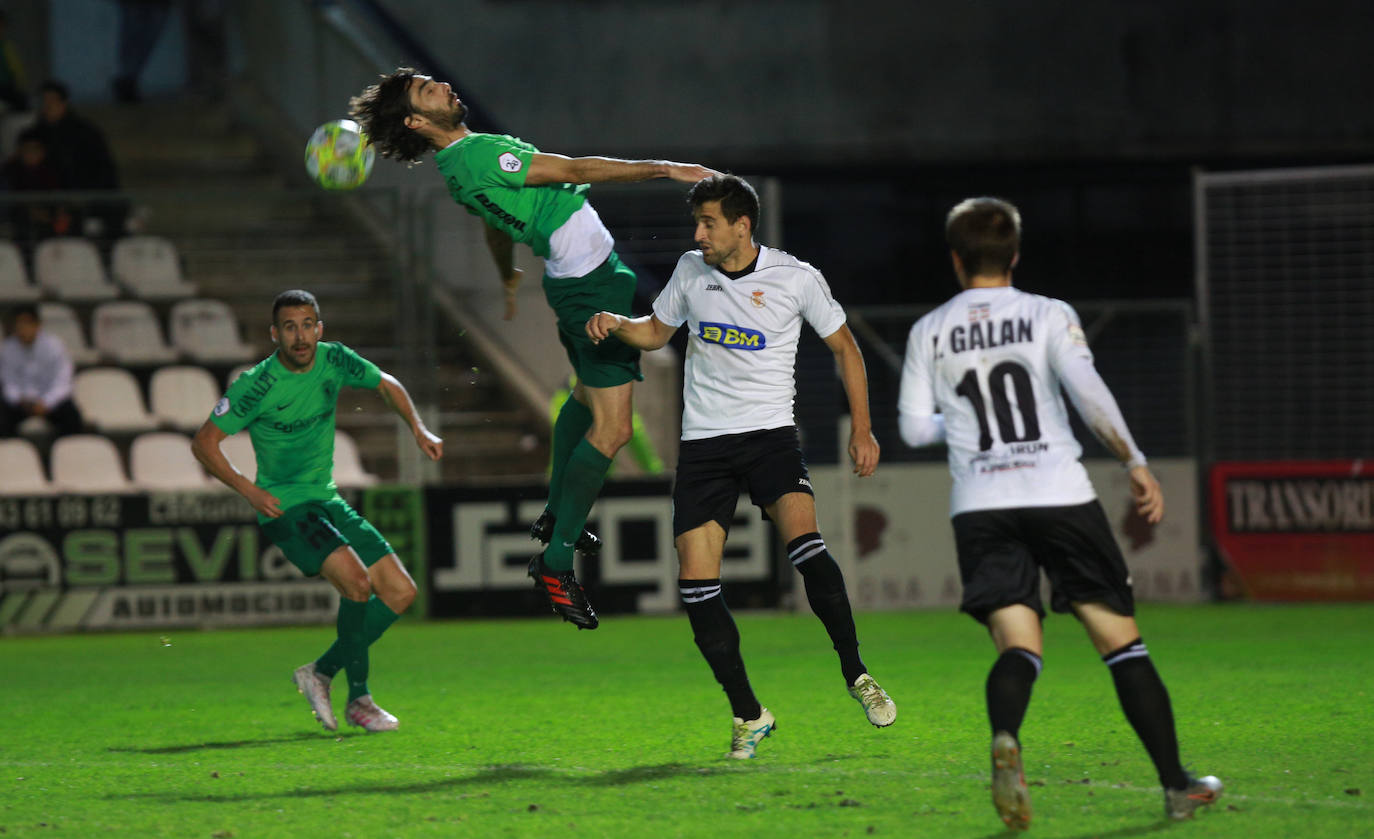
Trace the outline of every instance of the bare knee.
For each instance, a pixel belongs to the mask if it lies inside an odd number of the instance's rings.
[[[392,612],[398,615],[406,611],[412,604],[417,594],[417,589],[414,583],[408,579],[389,587],[385,590],[378,590],[377,594]]]
[[[599,425],[594,425],[588,434],[588,438],[594,447],[604,454],[610,456],[617,452],[629,442],[633,433],[631,424],[627,422]]]
[[[371,582],[365,570],[360,568],[356,572],[352,571],[346,573],[334,583],[341,596],[354,601],[367,601],[373,592]]]

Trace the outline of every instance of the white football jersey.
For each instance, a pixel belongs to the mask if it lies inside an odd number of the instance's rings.
[[[845,315],[818,269],[784,252],[762,246],[753,272],[734,280],[706,264],[699,250],[682,255],[669,281],[652,306],[655,318],[672,328],[687,323],[690,331],[685,363],[682,440],[694,440],[729,434],[783,427],[794,423],[795,359],[803,318],[823,339],[845,324]]]
[[[907,345],[898,408],[903,415],[925,416],[942,411],[952,480],[951,515],[973,510],[1076,505],[1092,501],[1097,497],[1080,459],[1082,450],[1072,431],[1060,388],[1063,371],[1091,363],[1092,355],[1076,313],[1066,302],[1005,287],[967,289],[919,320],[911,329]]]

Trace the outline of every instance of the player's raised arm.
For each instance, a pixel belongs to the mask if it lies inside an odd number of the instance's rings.
[[[407,423],[411,430],[418,446],[432,461],[436,461],[442,456],[443,446],[442,439],[428,430],[404,387],[394,376],[382,371],[377,389],[388,406]]]
[[[658,160],[640,160],[634,161],[594,156],[573,158],[556,154],[536,153],[531,158],[525,181],[527,187],[553,183],[568,183],[579,184],[636,182],[666,177],[684,183],[693,183],[719,173],[701,165]]]
[[[192,440],[192,451],[197,460],[204,466],[211,475],[244,497],[257,512],[270,518],[278,518],[282,513],[279,500],[269,492],[250,481],[223,454],[220,444],[228,435],[211,421],[207,420],[198,431]]]
[[[878,464],[880,449],[878,442],[872,432],[866,372],[862,354],[847,325],[841,325],[839,329],[823,339],[836,358],[848,400],[851,417],[851,433],[848,449],[849,454],[854,464],[854,473],[861,477],[872,476]]]
[[[642,350],[655,350],[664,346],[676,331],[678,327],[672,327],[665,324],[652,314],[633,319],[603,310],[592,317],[586,323],[586,332],[594,344],[599,344],[607,337],[613,335],[622,342]]]

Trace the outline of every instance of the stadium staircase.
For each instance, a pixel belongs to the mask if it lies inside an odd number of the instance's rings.
[[[134,193],[145,232],[168,237],[180,251],[188,278],[199,285],[201,296],[223,300],[233,308],[247,340],[265,357],[272,349],[267,335],[270,301],[281,289],[308,288],[320,298],[328,337],[337,337],[405,381],[406,361],[397,349],[395,292],[389,287],[396,270],[385,245],[352,219],[333,196],[303,188],[303,177],[287,176],[251,133],[235,125],[227,107],[183,101],[86,108],[82,111],[106,128],[124,187]],[[445,481],[543,474],[547,457],[547,423],[520,406],[476,352],[441,323],[438,329],[438,364],[435,384],[446,451],[440,473]],[[357,439],[365,467],[386,481],[398,478],[397,423],[374,393],[346,390],[340,400],[338,425]]]

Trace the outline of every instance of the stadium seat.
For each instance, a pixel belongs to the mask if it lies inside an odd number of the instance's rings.
[[[118,295],[117,289],[108,279],[95,245],[81,237],[55,237],[39,242],[34,257],[34,271],[39,287],[60,299],[81,302],[93,302],[115,299]]]
[[[92,318],[92,342],[99,353],[121,365],[145,365],[170,363],[176,359],[176,353],[165,343],[156,314],[148,304],[140,301],[120,301],[100,304],[95,310]]]
[[[190,436],[174,432],[151,432],[140,435],[134,439],[130,451],[130,470],[132,481],[138,489],[146,491],[175,490],[198,490],[208,488],[210,480],[192,452]]]
[[[41,297],[41,290],[29,281],[21,253],[13,243],[8,241],[0,241],[0,303],[35,302]]]
[[[197,286],[184,280],[177,251],[169,240],[155,236],[129,236],[119,239],[114,245],[111,258],[112,273],[116,282],[136,298],[148,300],[168,300],[192,297],[197,293]]]
[[[188,366],[162,367],[154,372],[150,384],[150,412],[162,423],[184,431],[195,431],[205,422],[221,393],[212,375],[203,368]]]
[[[97,435],[72,435],[60,438],[54,443],[51,454],[52,481],[57,490],[64,493],[131,493],[136,489],[127,479],[117,448],[110,439]]]
[[[226,389],[237,379],[239,375],[255,366],[255,363],[246,363],[237,365],[231,369],[226,377],[225,384]]]
[[[256,479],[257,468],[255,451],[252,446],[249,432],[245,430],[225,438],[221,443],[221,450],[228,460],[246,477],[251,481]]]
[[[75,376],[73,386],[75,400],[86,422],[103,433],[136,433],[155,430],[157,424],[155,418],[146,411],[138,383],[132,374],[122,368],[98,367],[79,371]]]
[[[48,330],[63,342],[74,364],[79,367],[98,363],[99,355],[87,342],[80,320],[71,306],[61,303],[41,303],[38,308],[43,330]]]
[[[172,308],[169,320],[169,330],[173,346],[183,354],[201,364],[234,364],[247,361],[253,356],[253,348],[240,339],[238,325],[231,309],[220,301],[205,299],[177,302]]]
[[[356,443],[350,435],[343,431],[335,429],[333,478],[338,487],[365,487],[375,485],[380,480],[377,476],[364,470]]]
[[[0,439],[0,473],[4,478],[0,483],[0,495],[16,496],[23,495],[52,495],[55,491],[44,471],[37,449],[29,440],[21,438]]]

